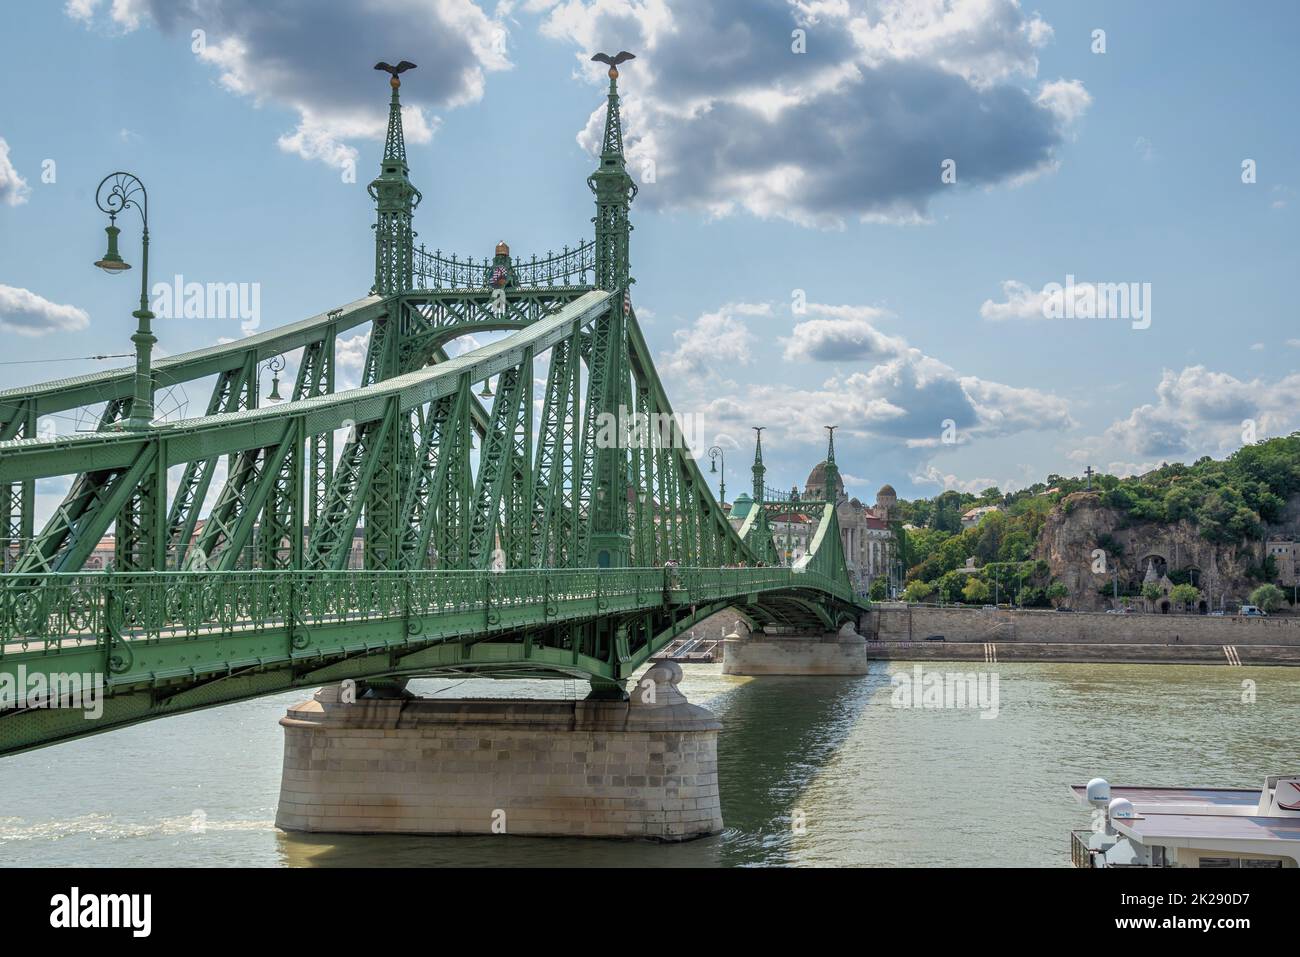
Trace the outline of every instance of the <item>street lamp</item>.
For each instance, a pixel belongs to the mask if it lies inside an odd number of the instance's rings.
[[[718,474],[718,468],[719,460],[721,460],[721,475],[719,483],[719,504],[725,504],[725,454],[723,449],[716,445],[709,448],[707,451],[711,461],[711,466],[710,470],[711,474]]]
[[[140,430],[149,428],[153,418],[151,351],[157,340],[151,331],[150,322],[155,316],[148,308],[148,269],[149,237],[147,217],[147,193],[142,182],[134,174],[118,171],[104,178],[97,189],[96,202],[99,209],[109,215],[110,222],[106,229],[108,240],[107,252],[95,265],[110,274],[117,274],[132,268],[119,255],[117,242],[120,231],[116,225],[116,215],[128,208],[137,208],[142,220],[141,292],[138,310],[131,313],[137,320],[137,330],[132,336],[136,360],[133,396],[128,418],[121,424],[123,429]]]
[[[282,402],[283,400],[279,392],[279,373],[285,368],[286,362],[282,356],[274,356],[265,363],[263,367],[272,374],[272,383],[270,392],[267,397],[267,402],[274,405]]]

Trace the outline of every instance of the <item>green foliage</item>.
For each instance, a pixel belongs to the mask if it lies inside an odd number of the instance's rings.
[[[974,576],[970,576],[962,590],[962,597],[967,603],[978,604],[983,604],[987,602],[991,594],[990,586],[982,580]]]
[[[1154,582],[1150,582],[1143,585],[1141,593],[1142,597],[1150,601],[1156,601],[1162,598],[1163,592],[1160,586]]]
[[[1256,588],[1250,594],[1250,603],[1256,605],[1265,611],[1270,613],[1276,611],[1285,599],[1285,593],[1273,583],[1267,583]]]
[[[1069,596],[1069,591],[1066,585],[1061,582],[1052,582],[1046,590],[1045,594],[1048,600],[1056,607],[1060,607],[1062,602]]]
[[[1170,596],[1171,601],[1188,609],[1192,608],[1201,599],[1201,593],[1197,588],[1189,584],[1178,584],[1171,589]]]
[[[873,601],[882,601],[888,599],[888,582],[885,577],[881,576],[874,579],[869,590],[869,598]]]
[[[932,499],[898,503],[902,521],[918,526],[909,532],[895,526],[907,582],[929,582],[934,596],[946,602],[962,601],[969,576],[957,572],[973,556],[980,568],[978,577],[991,586],[994,598],[1015,595],[1020,604],[1030,607],[1046,605],[1057,588],[1056,603],[1064,601],[1063,584],[1049,583],[1047,562],[1032,559],[1044,526],[1053,509],[1074,492],[1085,490],[1085,480],[1052,474],[1043,482],[1008,494],[991,487],[977,496],[948,489]],[[1101,505],[1117,511],[1121,528],[1143,522],[1170,523],[1186,521],[1197,526],[1202,537],[1218,545],[1239,543],[1249,577],[1258,582],[1273,582],[1278,574],[1273,556],[1255,564],[1246,543],[1259,541],[1267,523],[1280,521],[1289,498],[1300,493],[1300,432],[1244,447],[1222,462],[1205,456],[1191,465],[1167,464],[1143,475],[1126,478],[1100,474],[1093,475],[1093,490]],[[975,528],[961,529],[961,515],[974,506],[1000,504],[1002,511],[988,514]],[[1121,580],[1119,594],[1158,601],[1163,594],[1158,587],[1131,588]],[[1096,545],[1117,560],[1126,550],[1113,534],[1098,535]],[[1191,585],[1190,568],[1168,571],[1174,586]],[[1098,586],[1098,593],[1112,598],[1115,585]],[[1083,500],[1070,500],[1063,507],[1068,510]]]
[[[957,571],[950,571],[942,576],[936,583],[938,595],[943,602],[956,603],[962,600],[962,593],[965,586],[967,576]]]
[[[935,592],[935,586],[928,582],[915,580],[908,583],[904,590],[903,595],[904,599],[908,602],[922,602]]]

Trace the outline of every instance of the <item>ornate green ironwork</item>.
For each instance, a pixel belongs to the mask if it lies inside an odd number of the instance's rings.
[[[755,507],[738,533],[714,497],[676,420],[631,303],[628,207],[636,191],[623,158],[616,70],[612,69],[601,164],[588,180],[596,199],[595,238],[556,256],[520,260],[502,244],[493,258],[473,261],[414,251],[411,215],[420,195],[409,182],[395,81],[383,165],[376,183],[376,294],[307,320],[153,363],[143,397],[137,370],[123,369],[0,392],[0,674],[90,671],[108,675],[105,717],[95,723],[59,710],[0,711],[0,754],[161,716],[327,681],[427,674],[583,676],[615,689],[649,656],[706,615],[731,606],[754,626],[833,629],[861,613],[844,564],[834,503],[800,503],[818,523],[812,549],[794,568],[780,567],[768,517],[785,496],[765,489],[761,442],[755,441]],[[161,388],[205,379],[214,384],[203,416],[141,429],[119,428]],[[367,326],[369,342],[360,388],[337,391],[339,336]],[[278,404],[259,401],[258,369],[295,351],[301,355],[294,384]],[[99,429],[70,435],[37,437],[40,416],[71,411],[98,413]],[[42,529],[33,530],[35,482],[71,476],[71,489]],[[110,531],[117,540],[111,572],[90,573],[91,554]],[[444,347],[476,331],[507,335],[452,359]],[[544,357],[549,363],[534,407],[534,365]],[[169,496],[167,474],[174,468],[181,478]]]
[[[372,292],[379,295],[391,295],[412,289],[414,244],[413,215],[423,196],[410,181],[402,124],[399,92],[401,81],[395,72],[390,78],[391,94],[387,133],[380,174],[369,184],[369,193],[377,206],[375,276]]]

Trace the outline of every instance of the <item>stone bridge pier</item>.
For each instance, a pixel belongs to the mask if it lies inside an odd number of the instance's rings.
[[[683,672],[673,661],[651,666],[625,700],[429,699],[400,695],[368,696],[346,703],[337,685],[320,689],[310,700],[291,707],[280,723],[286,729],[282,782],[276,825],[284,830],[315,832],[569,836],[680,841],[716,833],[722,829],[717,776],[717,738],[721,725],[711,712],[689,703],[677,687]]]
[[[766,630],[745,635],[737,628],[723,640],[723,673],[737,675],[860,675],[867,673],[866,639],[848,623],[839,632],[821,633],[801,633]]]

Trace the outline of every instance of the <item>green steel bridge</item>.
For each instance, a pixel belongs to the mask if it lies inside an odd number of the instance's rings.
[[[819,521],[811,547],[793,566],[783,565],[767,519],[789,505],[765,488],[761,443],[754,450],[754,508],[737,531],[708,486],[669,403],[632,306],[629,208],[638,190],[625,164],[616,68],[611,68],[602,155],[587,183],[595,196],[594,238],[544,257],[513,257],[503,243],[492,258],[465,258],[416,247],[412,216],[422,194],[410,183],[395,74],[381,171],[368,190],[377,205],[375,279],[369,295],[329,312],[232,342],[122,369],[0,391],[0,688],[0,754],[19,752],[173,714],[350,678],[385,694],[415,676],[580,677],[599,694],[621,694],[630,674],[682,631],[729,607],[752,625],[828,632],[856,620],[864,605],[850,585],[832,497],[798,506]],[[212,383],[202,417],[150,422],[158,390]],[[368,328],[368,349],[359,388],[336,389],[340,335]],[[60,705],[71,675],[94,675],[103,687],[103,713],[96,720]],[[259,369],[297,356],[296,378],[284,402],[259,403]],[[46,416],[70,413],[97,416],[95,430],[49,437],[37,427]],[[60,504],[37,527],[36,482],[54,479],[69,487]],[[492,344],[450,358],[445,348],[460,336],[503,332]],[[111,534],[112,558],[101,570],[91,560]],[[46,697],[13,698],[23,688],[46,688]],[[826,485],[836,487],[833,440]]]

